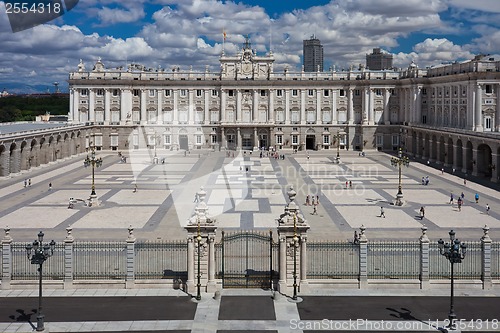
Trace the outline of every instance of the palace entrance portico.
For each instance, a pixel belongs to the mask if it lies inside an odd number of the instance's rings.
[[[263,147],[267,149],[274,144],[270,141],[271,133],[271,127],[222,127],[222,133],[223,147],[229,150],[255,150]]]

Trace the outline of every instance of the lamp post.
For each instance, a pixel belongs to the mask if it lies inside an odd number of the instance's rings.
[[[293,218],[294,223],[294,227],[293,246],[294,267],[293,270],[293,294],[292,298],[295,302],[297,299],[297,254],[298,240],[296,222],[296,213],[294,213],[294,220]]]
[[[202,238],[200,228],[200,221],[198,218],[198,231],[196,239],[197,239],[197,249],[198,253],[197,264],[197,293],[196,300],[201,300],[201,280],[200,282],[201,276],[200,264],[201,250],[201,242]]]
[[[398,153],[398,157],[392,157],[391,160],[391,165],[393,166],[397,166],[399,169],[399,177],[398,188],[398,192],[396,196],[396,200],[395,205],[400,206],[404,204],[403,198],[402,187],[402,178],[401,180],[402,174],[402,167],[403,165],[407,167],[409,166],[409,161],[408,157],[404,156],[403,155],[402,148],[399,148]]]
[[[88,154],[84,161],[84,167],[92,166],[92,183],[91,196],[90,194],[91,199],[93,199],[97,198],[97,196],[95,190],[95,167],[100,167],[102,164],[102,158],[96,158],[95,150],[95,146],[91,143],[90,150],[91,148],[91,152],[90,157]]]
[[[38,305],[37,324],[36,331],[44,331],[44,315],[42,315],[42,268],[43,264],[49,257],[53,255],[55,247],[55,241],[53,240],[49,243],[43,244],[44,233],[41,230],[38,234],[38,239],[34,241],[26,246],[26,251],[28,259],[31,261],[31,264],[39,265],[38,269],[39,275],[39,290]]]
[[[447,327],[451,329],[455,329],[456,314],[454,312],[454,263],[461,263],[465,257],[466,251],[466,245],[455,238],[455,233],[452,229],[449,233],[450,242],[445,242],[439,238],[438,245],[441,255],[445,256],[449,261],[451,265],[451,281],[450,304],[450,311],[448,316],[449,320],[449,324]]]
[[[337,133],[334,137],[336,138],[337,144],[337,149],[336,162],[337,164],[340,163],[340,142],[341,134],[338,130]]]

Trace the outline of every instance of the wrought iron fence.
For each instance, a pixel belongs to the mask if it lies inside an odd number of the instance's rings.
[[[492,278],[496,279],[500,279],[500,242],[492,242],[491,251],[491,274]]]
[[[135,275],[136,279],[172,279],[175,281],[187,279],[187,245],[186,241],[172,241],[168,242],[137,242],[135,245]]]
[[[323,242],[307,242],[307,274],[308,278],[317,279],[333,279],[358,278],[359,274],[359,245],[348,242]]]
[[[418,279],[420,274],[420,243],[416,241],[410,241],[406,242],[400,241],[383,241],[379,242],[369,242],[367,245],[367,278],[390,279]]]
[[[482,247],[481,242],[476,241],[474,242],[466,242],[467,248],[467,252],[464,260],[460,263],[454,265],[454,277],[458,279],[481,279],[482,271]],[[440,253],[437,242],[431,242],[429,249],[429,275],[430,279],[449,279],[451,273],[450,262],[442,255]]]
[[[125,279],[126,273],[126,242],[75,242],[73,248],[73,255],[74,271],[73,276],[75,280],[82,279]]]
[[[27,256],[26,247],[29,243],[12,243],[11,246],[12,264],[11,277],[12,280],[36,280],[39,276],[38,269],[39,265],[33,264]],[[52,280],[60,280],[64,278],[64,243],[56,243],[55,249],[53,255],[44,262],[42,270],[42,275],[43,279]]]

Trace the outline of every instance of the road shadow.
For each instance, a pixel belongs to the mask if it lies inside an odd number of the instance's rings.
[[[400,310],[395,309],[393,308],[387,307],[386,309],[390,311],[391,311],[390,316],[401,320],[413,321],[417,321],[429,326],[431,328],[439,330],[441,332],[446,333],[449,331],[442,327],[436,327],[432,325],[430,325],[430,322],[417,318],[411,314],[412,311],[406,308],[400,308]]]
[[[37,313],[37,309],[33,309],[32,308],[31,313],[26,313],[25,310],[21,309],[16,309],[17,314],[11,315],[10,314],[9,318],[16,321],[17,322],[25,322],[29,324],[32,328],[35,331],[36,327],[32,322],[31,317]]]

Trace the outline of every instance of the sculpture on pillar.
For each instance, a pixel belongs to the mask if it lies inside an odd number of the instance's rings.
[[[293,221],[294,215],[296,218],[296,223],[299,225],[307,225],[307,221],[295,201],[296,194],[297,194],[292,185],[291,184],[290,189],[287,193],[289,197],[289,203],[285,206],[285,210],[283,214],[282,213],[278,219],[279,225],[293,225]]]

